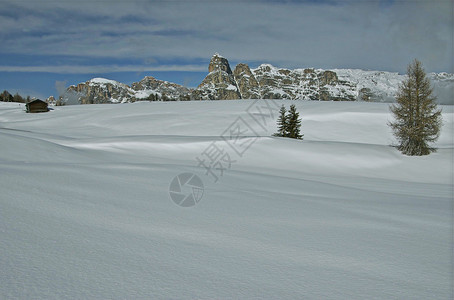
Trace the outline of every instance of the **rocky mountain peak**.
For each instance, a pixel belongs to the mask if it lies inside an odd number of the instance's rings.
[[[188,93],[189,89],[183,86],[173,83],[167,81],[159,80],[151,76],[145,76],[141,81],[132,83],[131,88],[135,90],[135,91],[148,90],[154,90],[158,89],[167,90],[173,90],[171,89],[182,91],[180,92]]]
[[[231,70],[228,60],[216,53],[211,59],[208,69],[209,73],[202,82],[192,94],[194,99],[211,100],[221,100],[242,99],[241,95],[234,76]]]
[[[239,75],[246,76],[253,76],[253,74],[251,70],[247,64],[243,63],[239,63],[235,68],[233,74],[236,76],[241,76]]]
[[[132,83],[131,88],[133,88],[135,90],[140,90],[154,87],[155,88],[159,85],[157,79],[151,76],[145,76],[143,79],[138,82],[136,82]]]
[[[216,71],[222,71],[227,73],[228,74],[232,74],[232,71],[229,64],[228,60],[217,53],[215,53],[212,57],[210,61],[208,69],[209,73]]]

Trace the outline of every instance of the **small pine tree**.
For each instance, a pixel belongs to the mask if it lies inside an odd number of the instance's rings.
[[[301,120],[299,117],[299,112],[297,112],[296,107],[293,103],[290,107],[287,117],[287,137],[298,139],[302,139],[303,135],[301,134],[300,133],[301,124]]]
[[[281,137],[286,137],[287,135],[287,122],[286,109],[284,105],[282,105],[279,111],[279,116],[277,122],[278,128],[278,132],[274,134],[274,136]]]
[[[436,150],[430,147],[428,143],[435,142],[439,136],[442,124],[441,111],[435,102],[436,97],[432,95],[433,90],[420,61],[415,59],[407,68],[407,79],[403,81],[398,90],[396,100],[396,104],[391,106],[390,109],[396,121],[388,123],[398,141],[398,148],[404,155],[417,156],[426,155]]]

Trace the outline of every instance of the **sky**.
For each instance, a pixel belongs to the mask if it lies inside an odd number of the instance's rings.
[[[172,0],[151,1],[143,0],[117,1],[111,0],[0,0],[0,89],[44,99],[51,95],[58,96],[63,87],[86,81],[94,77],[104,77],[130,84],[148,75],[195,88],[208,73],[208,66],[211,56],[217,52],[228,59],[232,67],[241,62],[249,64],[251,68],[267,62],[282,68],[354,68],[405,73],[407,65],[415,58],[421,61],[427,72],[453,72],[453,0],[408,0],[304,1]]]

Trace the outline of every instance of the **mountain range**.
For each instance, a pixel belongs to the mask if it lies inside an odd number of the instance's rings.
[[[60,96],[60,100],[67,103],[93,104],[100,103],[120,103],[140,101],[221,100],[248,99],[280,99],[303,100],[393,102],[399,85],[406,76],[397,73],[380,71],[367,71],[356,69],[338,69],[328,70],[309,68],[293,70],[275,67],[269,64],[263,64],[253,70],[246,64],[240,63],[232,70],[227,59],[216,53],[211,59],[208,68],[208,74],[197,88],[190,88],[177,84],[147,76],[138,82],[128,85],[112,80],[101,78],[94,78],[86,82],[71,86]],[[428,76],[431,80],[440,104],[453,104],[454,75],[447,73],[429,73]],[[52,102],[53,96],[48,99]]]

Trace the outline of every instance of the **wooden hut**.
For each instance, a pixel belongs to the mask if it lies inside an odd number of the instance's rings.
[[[44,101],[37,99],[25,104],[26,105],[26,112],[28,113],[32,113],[47,112],[48,110],[48,104]]]

